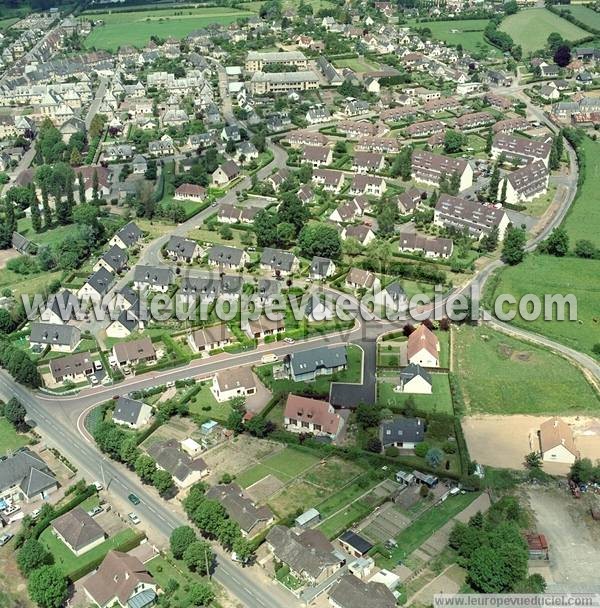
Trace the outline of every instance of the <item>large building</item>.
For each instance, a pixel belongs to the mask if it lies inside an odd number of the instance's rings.
[[[245,68],[249,73],[262,72],[265,66],[276,64],[295,67],[299,70],[306,70],[308,66],[308,60],[302,52],[298,51],[270,52],[249,51],[245,63]]]
[[[500,182],[498,190],[498,197],[501,197],[504,186],[504,182],[506,182],[506,188],[505,203],[514,204],[529,202],[536,198],[545,194],[548,188],[549,176],[549,171],[546,165],[540,160],[531,163],[510,173]]]
[[[250,86],[251,92],[255,95],[262,95],[272,93],[286,93],[294,91],[304,91],[317,89],[319,86],[319,77],[312,71],[300,71],[296,72],[266,73],[260,72],[254,73],[250,82]]]
[[[502,133],[494,135],[491,153],[493,158],[497,158],[502,154],[509,161],[515,164],[525,164],[537,161],[542,161],[544,165],[548,166],[552,144],[550,137],[543,141],[518,137]]]
[[[458,174],[460,178],[459,191],[463,191],[471,186],[473,182],[473,171],[468,161],[462,158],[455,158],[438,155],[426,151],[416,150],[412,156],[412,160],[411,177],[417,181],[439,187],[440,183],[444,178],[451,179],[454,174]]]

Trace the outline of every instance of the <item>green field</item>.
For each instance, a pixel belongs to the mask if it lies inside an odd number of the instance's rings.
[[[4,456],[29,443],[28,439],[25,435],[19,434],[15,431],[13,427],[4,417],[0,417],[0,437],[1,455]]]
[[[59,226],[43,232],[37,233],[32,229],[30,218],[23,218],[18,221],[18,232],[32,241],[40,245],[53,245],[61,242],[74,231],[72,225]]]
[[[515,14],[509,15],[502,23],[500,29],[509,34],[517,45],[521,45],[524,53],[532,52],[545,47],[549,35],[554,32],[558,33],[566,40],[575,41],[588,36],[589,33],[545,9],[537,8],[533,9],[521,10]]]
[[[334,63],[336,67],[341,68],[348,68],[356,72],[367,72],[379,69],[380,66],[378,64],[363,57],[358,58],[350,58],[335,60]]]
[[[578,196],[567,215],[564,225],[569,234],[572,248],[577,240],[587,239],[593,242],[596,246],[600,248],[600,205],[598,201],[598,193],[600,189],[600,143],[589,138],[585,138],[583,146],[586,164],[584,181],[579,190]]]
[[[456,368],[468,410],[493,414],[566,414],[598,410],[600,400],[581,372],[563,358],[546,350],[512,338],[486,327],[459,326],[455,334]]]
[[[600,13],[586,6],[569,4],[571,5],[560,6],[560,10],[566,10],[574,16],[575,18],[593,28],[600,29]]]
[[[94,29],[85,42],[88,48],[115,50],[120,46],[131,45],[141,48],[146,45],[152,35],[162,38],[182,38],[197,29],[203,28],[211,24],[229,24],[241,18],[256,15],[250,11],[216,7],[208,8],[153,10],[122,13],[118,12],[94,13],[93,18],[97,20],[103,20],[105,24]]]
[[[334,8],[336,5],[328,0],[306,0],[305,3],[311,5],[315,13],[320,10]],[[254,0],[249,2],[243,2],[239,5],[241,9],[246,10],[253,11],[258,13],[265,0],[259,1]],[[292,9],[292,10],[297,8],[297,0],[283,0],[282,5],[283,10]]]
[[[408,22],[412,28],[429,28],[434,38],[455,46],[459,44],[467,51],[473,53],[484,53],[488,56],[493,55],[500,55],[500,50],[488,43],[483,36],[483,32],[489,21],[486,19],[476,19],[472,20],[433,21],[417,23],[413,20]]]
[[[226,421],[231,411],[231,407],[229,402],[218,403],[207,384],[206,385],[201,387],[200,391],[193,396],[187,403],[189,407],[190,413],[206,420],[213,418],[222,421]]]
[[[377,399],[378,403],[384,407],[390,406],[401,407],[409,397],[412,397],[418,410],[426,412],[435,412],[440,413],[453,414],[453,407],[448,378],[447,374],[431,373],[433,387],[431,395],[415,394],[395,393],[393,389],[398,383],[398,373],[395,378],[388,381],[380,381],[378,384],[378,394]]]
[[[316,456],[289,448],[287,448],[282,451],[275,454],[263,460],[261,463],[247,469],[237,476],[237,482],[243,487],[247,487],[255,483],[270,473],[282,481],[287,482],[299,475],[307,469],[316,464],[319,460]]]

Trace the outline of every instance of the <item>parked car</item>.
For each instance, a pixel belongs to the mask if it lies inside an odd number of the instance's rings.
[[[94,508],[87,512],[90,517],[93,517],[103,512],[104,510],[102,507],[98,506],[94,507]]]
[[[97,491],[102,491],[103,489],[103,484],[98,481],[94,481],[93,484]]]
[[[283,341],[289,344],[292,344],[296,341],[292,338],[288,337],[285,337]]]
[[[129,493],[128,499],[131,503],[137,506],[138,505],[139,505],[141,501],[140,500],[135,494],[131,493],[130,495]]]
[[[0,537],[0,546],[4,546],[7,543],[13,538],[13,534],[7,533],[1,536]]]
[[[97,360],[93,362],[94,370],[98,371],[103,369],[102,361],[98,360]]]
[[[141,521],[137,514],[133,512],[132,512],[128,514],[128,516],[129,520],[135,525],[137,525],[141,523]]]
[[[32,511],[30,515],[32,519],[36,519],[40,514],[41,513],[41,509],[39,508]]]

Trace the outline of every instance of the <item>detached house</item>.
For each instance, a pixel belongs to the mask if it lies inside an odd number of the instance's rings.
[[[333,152],[331,148],[323,146],[308,146],[303,148],[302,157],[302,162],[310,164],[314,168],[318,168],[322,166],[331,164],[333,160]]]
[[[94,548],[103,543],[107,537],[106,533],[98,523],[85,511],[80,506],[75,508],[52,521],[51,526],[52,533],[64,543],[71,551],[75,555],[79,557]]]
[[[143,233],[137,225],[133,222],[130,222],[122,228],[110,239],[109,244],[111,246],[115,245],[123,249],[129,249],[139,243],[139,242],[143,237]]]
[[[112,354],[119,367],[126,367],[131,365],[148,364],[157,360],[157,354],[150,338],[140,338],[135,340],[126,342],[122,342],[114,345],[112,350]]]
[[[49,347],[51,351],[58,352],[73,352],[77,346],[81,341],[81,333],[79,328],[75,326],[67,325],[61,323],[57,324],[32,322],[30,328],[29,342],[31,347],[36,347],[43,349]]]
[[[141,265],[136,265],[134,271],[133,285],[135,290],[142,291],[149,290],[155,292],[166,293],[173,281],[172,269],[165,267],[157,267]]]
[[[424,442],[426,429],[425,420],[421,418],[395,417],[397,418],[381,421],[379,428],[379,437],[383,450],[389,447],[394,447],[404,449],[413,449],[419,443]]]
[[[432,381],[430,373],[420,365],[411,363],[400,372],[400,381],[398,387],[399,392],[418,394],[432,394]]]
[[[201,458],[193,458],[180,449],[180,443],[174,439],[169,439],[165,441],[155,443],[148,448],[148,453],[155,461],[158,469],[166,471],[171,474],[176,485],[181,489],[190,487],[193,484],[198,482],[210,472],[205,461]]]
[[[322,186],[325,191],[337,193],[341,191],[344,181],[344,174],[340,171],[324,169],[317,169],[313,171],[312,180],[316,185]]]
[[[385,158],[383,154],[375,152],[361,151],[355,153],[352,169],[362,174],[367,173],[380,173],[385,168]]]
[[[351,268],[346,278],[346,286],[352,289],[364,289],[368,290],[375,289],[379,289],[380,285],[380,281],[376,276],[376,275],[369,271],[357,268]]]
[[[347,368],[347,355],[345,346],[336,346],[334,347],[319,347],[291,353],[285,364],[289,371],[291,378],[297,382],[302,381],[307,382],[315,380],[319,375],[331,375]]]
[[[202,255],[203,251],[196,241],[175,235],[172,235],[165,247],[165,252],[170,259],[175,261],[189,263]]]
[[[227,325],[224,323],[199,329],[191,333],[188,338],[188,343],[193,352],[198,353],[203,352],[207,352],[227,346],[233,343],[235,337]]]
[[[193,184],[185,183],[179,186],[175,191],[174,198],[177,200],[184,200],[203,201],[206,195],[206,190],[201,186]]]
[[[439,360],[440,346],[439,341],[433,332],[424,324],[420,324],[408,337],[407,348],[407,355],[409,363],[418,364],[425,367],[439,367]]]
[[[241,269],[250,259],[247,253],[243,250],[237,248],[219,245],[215,245],[208,251],[208,261],[209,265],[229,269]]]
[[[51,377],[56,384],[67,381],[71,381],[77,383],[86,380],[86,377],[94,372],[92,357],[91,353],[86,351],[77,353],[56,359],[51,359],[49,364]]]
[[[115,277],[106,268],[101,267],[89,277],[82,287],[77,291],[77,296],[81,301],[90,300],[88,301],[98,302],[107,294],[115,281]]]
[[[153,411],[151,407],[143,402],[125,397],[119,397],[115,404],[112,419],[116,424],[121,424],[133,429],[139,429],[146,425],[151,419]]]
[[[541,424],[539,432],[540,450],[544,462],[556,462],[569,464],[573,464],[580,456],[579,452],[576,448],[574,442],[573,433],[569,425],[556,416]]]
[[[212,175],[212,180],[215,185],[225,185],[227,184],[239,176],[241,169],[234,161],[226,161],[215,170]]]
[[[24,501],[28,503],[39,499],[44,500],[58,489],[58,482],[45,461],[37,454],[26,447],[9,455],[0,462],[0,500],[17,502]]]
[[[354,195],[367,195],[379,197],[383,195],[386,192],[387,186],[386,182],[383,178],[375,176],[360,174],[356,174],[352,181],[349,192]]]
[[[118,274],[127,268],[128,255],[126,250],[116,245],[112,245],[110,249],[102,255],[93,267],[93,272],[97,272],[101,267],[114,274]]]
[[[260,268],[271,272],[277,275],[287,276],[298,271],[299,265],[299,261],[293,253],[287,251],[266,247],[263,251],[260,262]]]
[[[336,269],[336,265],[331,259],[318,256],[314,256],[311,263],[309,275],[312,280],[323,280],[335,274]]]
[[[357,240],[361,245],[366,246],[371,242],[377,238],[374,233],[369,226],[363,225],[358,225],[356,226],[346,226],[342,232],[341,235],[342,240],[346,240],[349,238],[353,238]]]
[[[213,378],[211,390],[217,401],[221,403],[239,396],[247,397],[256,393],[256,382],[253,374],[250,368],[246,367],[238,367],[231,370],[218,372]]]
[[[321,401],[291,394],[288,395],[284,412],[284,425],[286,430],[290,432],[301,433],[311,433],[318,436],[323,436],[335,440],[343,426],[344,420],[340,415],[336,414],[335,410],[331,404],[325,401]]]

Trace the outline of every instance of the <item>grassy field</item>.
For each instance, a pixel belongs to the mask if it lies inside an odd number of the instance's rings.
[[[574,41],[589,36],[589,33],[545,9],[536,9],[519,10],[516,14],[508,16],[502,23],[500,29],[509,34],[517,45],[521,45],[524,53],[532,52],[545,47],[549,34],[555,32],[560,34],[564,39]]]
[[[600,285],[598,279],[600,275],[600,260],[584,260],[571,257],[559,258],[542,255],[529,255],[522,264],[502,270],[494,295],[505,294],[512,294],[517,300],[525,294],[535,294],[543,300],[544,294],[573,294],[577,300],[577,321],[544,320],[542,317],[534,321],[525,321],[517,314],[513,323],[525,329],[537,332],[573,348],[591,354],[594,344],[600,342],[600,317],[598,313],[598,299],[600,295]]]
[[[335,66],[341,68],[347,68],[351,69],[356,72],[366,72],[376,70],[380,68],[378,64],[363,57],[360,58],[348,58],[336,60],[334,62]]]
[[[305,4],[310,4],[313,8],[314,13],[322,9],[334,8],[336,5],[328,0],[307,0]],[[256,12],[258,13],[265,1],[254,1],[240,3],[241,9]],[[297,4],[296,0],[283,0],[282,5],[283,10],[292,9],[297,9]]]
[[[569,234],[572,248],[577,240],[587,239],[593,242],[596,247],[600,247],[600,206],[598,202],[598,193],[600,189],[600,143],[589,138],[584,139],[584,148],[586,163],[585,178],[579,190],[579,194],[567,216],[564,225]]]
[[[229,24],[241,18],[255,15],[255,13],[247,10],[240,10],[214,7],[215,8],[205,8],[154,10],[121,13],[117,11],[95,14],[93,18],[103,20],[105,25],[95,28],[84,43],[89,48],[94,47],[98,49],[115,50],[120,46],[127,45],[142,47],[149,41],[152,34],[161,38],[182,38],[194,30],[202,28],[212,24]]]
[[[418,23],[414,21],[409,22],[412,28],[429,28],[434,38],[445,42],[451,45],[456,45],[461,44],[464,50],[472,53],[485,52],[487,56],[494,55],[500,55],[500,50],[494,47],[487,42],[483,36],[483,32],[488,23],[488,19],[477,19],[473,20],[463,20],[441,21]]]
[[[62,272],[47,272],[34,275],[21,275],[5,268],[0,270],[0,290],[8,287],[13,291],[13,295],[18,298],[23,294],[28,294],[32,296],[37,293],[42,293],[49,283],[56,279],[58,279],[62,276]]]
[[[214,397],[208,385],[206,385],[187,402],[191,413],[207,420],[212,418],[223,421],[227,420],[231,410],[229,402],[219,403]]]
[[[472,412],[483,412],[493,414],[567,414],[597,410],[600,402],[597,396],[580,371],[563,358],[548,351],[501,334],[487,327],[460,326],[455,333],[456,370],[459,376],[467,407]]]
[[[391,405],[398,407],[402,406],[409,397],[413,398],[417,409],[428,412],[446,413],[453,414],[453,409],[448,378],[447,374],[431,373],[433,388],[432,395],[415,394],[395,393],[393,389],[398,383],[397,373],[395,379],[390,378],[389,382],[381,380],[378,384],[378,403],[384,407]]]
[[[0,438],[1,454],[2,456],[28,444],[29,443],[28,439],[25,435],[19,434],[15,431],[13,427],[4,417],[0,417]]]
[[[53,245],[62,242],[68,235],[72,233],[73,229],[73,225],[59,226],[43,232],[35,233],[31,226],[31,220],[28,218],[23,218],[18,221],[18,232],[29,239],[40,245]]]
[[[289,481],[303,472],[318,462],[318,457],[303,452],[297,451],[292,448],[287,448],[282,451],[266,458],[262,462],[247,469],[237,476],[237,482],[243,487],[247,487],[255,483],[267,475],[270,474],[285,482]]]
[[[572,14],[575,18],[593,28],[600,29],[600,13],[586,6],[576,5],[570,4],[572,5],[560,6],[561,10],[566,10]]]

